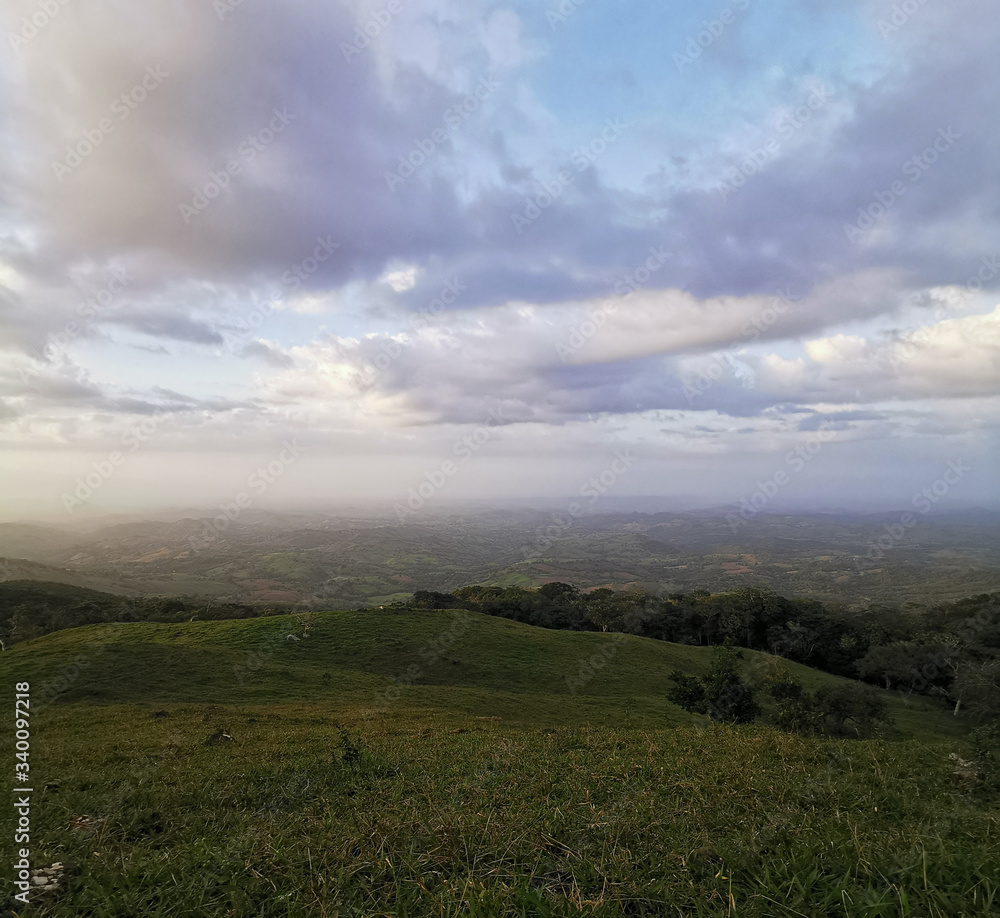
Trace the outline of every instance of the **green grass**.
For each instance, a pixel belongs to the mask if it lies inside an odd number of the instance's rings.
[[[60,671],[80,655],[87,664],[59,697],[62,702],[201,702],[218,704],[326,701],[380,708],[404,698],[407,706],[459,713],[501,716],[511,723],[564,726],[599,723],[651,727],[694,723],[700,720],[666,701],[673,669],[704,676],[709,666],[710,649],[620,635],[550,631],[476,613],[474,612],[331,612],[181,624],[137,623],[88,626],[59,632],[11,648],[0,660],[0,666],[33,683],[36,691],[58,678]],[[902,737],[929,740],[961,736],[964,727],[943,706],[921,698],[905,703],[896,693],[884,693]],[[810,689],[844,680],[789,662],[788,667]],[[746,665],[751,673],[773,658],[747,650]],[[394,680],[404,680],[396,699],[385,700]],[[310,635],[297,642],[286,641],[287,634],[302,635],[308,622]]]
[[[456,630],[450,613],[324,613],[316,615],[175,625],[143,624],[93,626],[49,635],[0,654],[4,685],[30,679],[34,696],[74,659],[79,671],[57,701],[32,714],[33,864],[74,864],[71,888],[22,915],[71,916],[496,916],[633,915],[948,917],[1000,915],[1000,810],[995,799],[956,782],[948,753],[967,755],[958,721],[926,701],[910,708],[893,701],[901,730],[895,739],[858,742],[801,738],[764,727],[734,728],[708,724],[664,701],[670,671],[705,672],[708,650],[633,638],[547,631],[473,614]],[[565,681],[594,655],[607,662],[573,695]],[[392,701],[384,692],[414,664],[421,674]],[[833,677],[792,666],[811,688]],[[451,632],[456,636],[432,663],[427,647]],[[232,744],[204,745],[217,729],[232,734]],[[95,819],[88,832],[69,828],[83,814]],[[11,763],[9,718],[1,754]],[[286,642],[308,622],[309,638]],[[260,665],[235,674],[257,652]]]

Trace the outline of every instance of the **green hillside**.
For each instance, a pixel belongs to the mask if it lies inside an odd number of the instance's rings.
[[[1000,812],[990,791],[956,773],[954,754],[970,755],[958,721],[926,700],[909,707],[891,699],[899,731],[893,739],[861,741],[808,738],[761,726],[723,727],[665,702],[672,669],[700,675],[708,669],[710,650],[611,634],[549,631],[471,612],[327,612],[217,622],[105,624],[57,632],[0,653],[4,683],[31,682],[32,866],[62,864],[59,888],[35,896],[20,918],[95,918],[461,916],[842,916],[854,918],[989,916],[1000,903]],[[839,680],[823,673],[789,666],[810,687]],[[747,652],[746,673],[752,677],[768,658]],[[0,756],[13,763],[12,731],[3,732]],[[605,662],[586,680],[586,663]]]
[[[703,676],[709,667],[710,650],[623,635],[551,631],[471,612],[350,611],[301,614],[254,619],[173,624],[145,623],[93,625],[56,633],[10,648],[0,661],[2,669],[28,681],[60,703],[78,702],[166,704],[170,703],[255,704],[319,702],[348,710],[357,707],[379,710],[399,706],[499,717],[514,723],[564,725],[587,723],[619,723],[625,715],[633,725],[655,727],[698,721],[666,700],[672,670]],[[905,703],[894,693],[885,693],[901,736],[928,739],[960,735],[961,725],[941,706],[923,698]],[[847,680],[787,663],[808,689]],[[746,667],[751,676],[773,658],[746,650]],[[78,674],[63,686],[63,674],[79,656]]]

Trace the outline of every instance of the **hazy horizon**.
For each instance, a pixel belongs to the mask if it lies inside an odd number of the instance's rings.
[[[233,519],[244,525],[254,525],[263,519],[288,517],[314,521],[320,519],[357,519],[395,523],[407,523],[453,516],[468,518],[481,514],[509,512],[565,515],[568,507],[580,503],[577,495],[565,494],[560,496],[499,499],[457,500],[442,499],[416,512],[400,514],[396,508],[405,507],[405,501],[370,501],[318,504],[296,503],[252,506]],[[90,507],[71,516],[61,512],[34,515],[0,514],[0,524],[35,524],[67,529],[109,526],[125,522],[175,522],[187,519],[201,520],[218,515],[229,502],[218,504],[135,507],[124,510],[102,510]],[[645,495],[626,495],[619,497],[606,497],[592,505],[581,504],[580,516],[685,515],[697,519],[739,514],[739,503],[718,504]],[[912,505],[888,504],[883,506],[857,505],[814,505],[775,501],[755,513],[744,517],[749,523],[755,518],[779,517],[890,518],[914,509]],[[971,514],[985,514],[1000,517],[1000,502],[970,503],[955,501],[943,506],[932,506],[922,518],[931,519],[964,518]]]

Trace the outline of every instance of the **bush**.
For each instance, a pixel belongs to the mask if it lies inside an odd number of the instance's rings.
[[[775,666],[765,677],[766,692],[774,701],[772,720],[783,729],[808,734],[815,734],[839,737],[866,738],[876,735],[891,724],[883,698],[870,688],[857,684],[849,684],[822,687],[811,695],[783,666]]]
[[[772,718],[776,725],[786,730],[803,733],[816,733],[816,713],[812,697],[804,689],[803,685],[790,674],[783,666],[774,665],[765,678],[765,687],[767,694],[774,700],[774,709]]]
[[[712,668],[708,676],[701,680],[675,671],[671,676],[675,684],[668,694],[669,700],[688,711],[705,714],[715,720],[726,723],[743,724],[752,722],[761,710],[754,697],[754,688],[739,676],[738,663],[744,655],[734,647],[726,645],[713,648]]]
[[[673,703],[690,712],[704,713],[705,691],[701,681],[695,677],[675,671],[669,676],[675,684],[668,692],[668,699]]]
[[[859,685],[848,684],[819,688],[813,698],[818,725],[821,732],[831,736],[846,736],[864,738],[875,736],[891,725],[884,700],[870,688]]]

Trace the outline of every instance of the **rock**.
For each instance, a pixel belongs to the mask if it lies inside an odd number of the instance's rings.
[[[232,743],[234,740],[230,734],[220,731],[211,735],[205,742],[206,745],[216,745]]]
[[[286,638],[286,641],[298,642],[300,638],[293,634],[288,634]]]
[[[952,774],[961,782],[965,784],[972,784],[977,783],[981,776],[976,766],[973,762],[962,759],[956,753],[951,753],[948,757],[951,761],[953,765]]]

